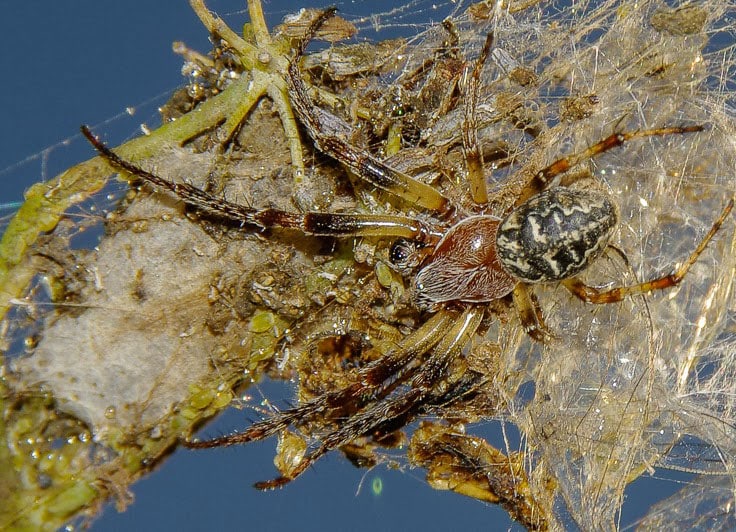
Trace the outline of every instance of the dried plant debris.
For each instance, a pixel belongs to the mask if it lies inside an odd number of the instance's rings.
[[[277,35],[282,34],[293,39],[302,38],[307,32],[313,20],[320,14],[321,10],[315,9],[303,9],[292,15],[289,15],[284,18],[284,23],[273,29]],[[340,16],[335,16],[321,26],[314,36],[315,39],[323,40],[332,43],[339,42],[352,37],[356,34],[358,30],[350,21],[346,20]]]
[[[708,13],[704,7],[695,4],[691,4],[673,9],[662,7],[656,9],[651,19],[652,26],[658,31],[667,33],[678,36],[691,35],[695,35],[703,31],[707,19]]]
[[[409,450],[409,457],[413,464],[427,469],[427,482],[436,489],[449,490],[494,504],[501,504],[512,517],[530,530],[548,530],[544,509],[535,502],[526,473],[524,453],[514,453],[508,456],[491,446],[484,440],[455,431],[450,427],[424,421],[413,434]]]
[[[704,523],[733,526],[733,466],[735,446],[733,317],[734,225],[725,208],[735,191],[731,81],[735,72],[728,42],[732,7],[719,1],[667,6],[659,2],[459,3],[450,19],[394,41],[331,44],[295,63],[296,48],[321,12],[304,9],[269,35],[258,0],[248,2],[252,19],[241,37],[197,0],[192,4],[216,44],[209,56],[177,44],[189,85],[163,109],[165,124],[149,135],[112,149],[139,174],[121,172],[131,187],[106,204],[100,197],[117,163],[97,157],[34,189],[1,241],[4,322],[2,489],[11,494],[0,518],[3,527],[57,528],[75,515],[92,515],[109,496],[127,505],[127,488],[201,424],[231,403],[236,391],[264,374],[299,382],[295,406],[244,429],[244,442],[278,434],[277,479],[258,484],[267,488],[287,483],[323,454],[337,448],[356,466],[425,467],[430,485],[498,504],[527,528],[617,528],[628,484],[662,466],[700,473],[693,485],[654,506],[643,522],[662,527]],[[462,221],[501,216],[537,197],[561,199],[558,189],[573,190],[576,198],[611,198],[613,220],[592,260],[572,279],[512,277],[511,295],[438,297],[420,269],[442,248],[438,241]],[[473,423],[492,419],[519,430],[521,441],[498,450],[473,434]],[[335,18],[316,37],[334,42],[352,36],[361,23]],[[95,250],[75,249],[75,237],[96,223],[105,233]],[[62,213],[83,200],[98,207],[99,217],[75,221]],[[595,305],[631,294],[600,290],[664,277],[610,305]],[[176,196],[144,176],[146,171],[174,184]],[[668,276],[675,267],[686,273],[679,286]],[[439,284],[452,287],[459,269]]]

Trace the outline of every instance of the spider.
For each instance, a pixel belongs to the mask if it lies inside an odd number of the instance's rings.
[[[729,215],[734,203],[732,198],[692,253],[673,273],[645,282],[603,290],[585,284],[576,277],[601,256],[618,224],[618,209],[612,200],[601,191],[554,184],[556,177],[588,159],[637,138],[700,132],[703,126],[675,126],[612,134],[581,152],[560,159],[539,171],[520,193],[510,209],[499,217],[485,213],[488,196],[475,134],[474,104],[478,97],[481,69],[491,49],[492,37],[488,38],[468,77],[463,135],[471,199],[478,214],[469,214],[436,189],[398,171],[329,130],[336,118],[314,104],[299,69],[299,60],[319,26],[336,12],[332,7],[318,16],[295,46],[295,52],[288,66],[287,83],[294,112],[318,149],[349,168],[364,181],[433,214],[435,221],[397,215],[314,212],[298,213],[269,208],[259,209],[236,204],[213,196],[189,184],[171,182],[120,158],[82,125],[82,132],[97,151],[115,168],[137,176],[149,184],[169,190],[206,216],[243,227],[293,229],[309,235],[340,237],[376,237],[396,239],[389,253],[394,264],[410,278],[414,304],[429,315],[425,322],[387,354],[359,369],[354,382],[342,389],[329,392],[251,425],[245,431],[205,441],[183,441],[188,448],[207,448],[240,444],[269,437],[293,426],[304,426],[317,419],[330,419],[332,427],[319,436],[317,446],[290,471],[277,478],[254,484],[258,489],[272,489],[290,482],[326,453],[363,436],[373,436],[403,427],[417,416],[473,393],[478,378],[470,372],[441,387],[436,385],[449,377],[449,368],[476,333],[488,311],[488,303],[510,295],[523,327],[533,339],[545,342],[552,337],[527,286],[543,283],[560,283],[582,301],[598,304],[615,303],[632,296],[671,287],[680,283]]]

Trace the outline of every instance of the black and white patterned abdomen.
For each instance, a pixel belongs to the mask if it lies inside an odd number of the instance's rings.
[[[593,191],[572,189],[564,187],[555,187],[533,197],[510,213],[500,225],[497,235],[497,252],[503,267],[517,279],[529,283],[558,281],[577,275],[602,253],[617,223],[616,208],[606,195]]]

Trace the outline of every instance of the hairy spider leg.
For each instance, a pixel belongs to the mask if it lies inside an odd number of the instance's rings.
[[[394,419],[403,417],[410,411],[425,402],[431,396],[433,385],[439,377],[446,374],[449,367],[475,333],[484,315],[484,308],[480,306],[471,306],[455,321],[442,339],[431,352],[430,356],[421,366],[419,370],[408,382],[406,391],[379,402],[351,417],[336,430],[325,436],[316,450],[305,456],[289,476],[282,476],[272,480],[256,483],[255,487],[262,490],[268,490],[281,487],[296,478],[322,456],[330,451],[348,443],[361,435],[369,434],[378,427]]]
[[[671,273],[655,279],[632,285],[602,290],[587,285],[575,278],[562,281],[563,285],[576,296],[587,303],[602,304],[617,302],[629,297],[640,294],[645,294],[657,290],[665,289],[679,284],[718,231],[732,210],[735,201],[731,199],[711,228],[685,262]]]
[[[554,178],[585,161],[634,139],[653,136],[662,136],[704,131],[702,124],[692,126],[674,126],[657,128],[620,133],[614,133],[590,146],[581,152],[558,159],[537,173],[527,185],[517,199],[513,207],[517,207],[535,195],[546,189],[551,183]]]
[[[212,195],[187,183],[172,182],[145,170],[134,164],[124,160],[94,136],[86,126],[82,126],[81,131],[102,157],[114,167],[134,175],[151,184],[171,191],[185,203],[198,209],[207,216],[214,217],[238,226],[253,226],[263,229],[276,227],[296,229],[309,235],[341,237],[360,236],[403,237],[429,244],[433,243],[441,238],[442,232],[419,220],[402,216],[369,214],[328,213],[318,212],[296,213],[271,208],[257,209],[230,202]]]
[[[384,163],[369,153],[352,145],[326,128],[324,117],[329,116],[331,120],[340,120],[326,111],[316,106],[310,95],[299,68],[299,60],[304,53],[306,46],[323,23],[334,15],[337,10],[333,7],[322,12],[311,24],[306,34],[296,45],[295,54],[288,67],[287,85],[291,98],[291,104],[315,145],[319,150],[346,166],[363,180],[420,207],[448,216],[454,211],[454,207],[448,198],[432,187],[414,179]]]
[[[464,121],[462,125],[462,135],[464,155],[467,171],[467,179],[470,186],[471,197],[474,203],[482,207],[488,203],[487,187],[484,172],[482,155],[479,149],[477,132],[478,124],[476,108],[478,103],[480,88],[480,75],[490,52],[493,41],[493,33],[487,35],[484,45],[470,75],[466,72],[467,80],[465,92]]]
[[[367,403],[387,394],[401,381],[396,375],[406,376],[410,369],[415,370],[418,362],[412,363],[420,356],[431,350],[445,335],[457,315],[450,312],[441,312],[434,315],[418,329],[403,339],[396,349],[358,371],[355,383],[343,389],[327,393],[296,407],[280,412],[262,421],[255,423],[241,432],[201,441],[183,441],[184,446],[197,449],[236,445],[264,439],[286,429],[290,426],[302,424],[318,416],[329,414],[328,410],[345,408],[345,403],[354,404],[360,409]]]

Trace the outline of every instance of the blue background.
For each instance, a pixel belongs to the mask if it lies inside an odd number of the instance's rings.
[[[2,48],[2,105],[0,166],[1,202],[21,201],[23,190],[33,182],[52,177],[70,165],[89,158],[93,153],[77,132],[81,123],[91,124],[113,146],[139,133],[138,125],[144,121],[152,128],[157,125],[157,107],[165,102],[170,92],[185,82],[180,74],[182,60],[170,50],[175,39],[205,53],[210,50],[207,35],[185,0],[174,2],[77,0],[73,2],[3,2],[0,29]],[[281,492],[259,493],[250,486],[254,481],[273,478],[274,439],[244,447],[200,452],[178,450],[160,469],[133,486],[136,502],[122,515],[109,505],[93,525],[94,530],[198,530],[212,528],[253,528],[261,530],[466,530],[504,530],[515,527],[501,509],[450,493],[434,491],[425,484],[423,471],[356,470],[340,455],[334,452]],[[236,30],[248,19],[244,1],[210,1],[210,5]],[[207,431],[213,434],[245,425],[244,413],[231,410]],[[641,493],[659,489],[676,490],[676,482],[636,481],[629,501],[641,500]],[[380,1],[338,5],[348,18],[387,8]],[[263,3],[271,26],[297,7],[285,8],[289,3],[282,0]],[[293,391],[284,384],[265,384],[260,389],[273,400],[293,398]],[[370,484],[379,476],[383,483],[383,493],[374,496]],[[498,436],[497,426],[490,425],[472,430]],[[628,520],[643,509],[640,505],[626,506]],[[130,105],[137,109],[132,118],[124,111]]]

